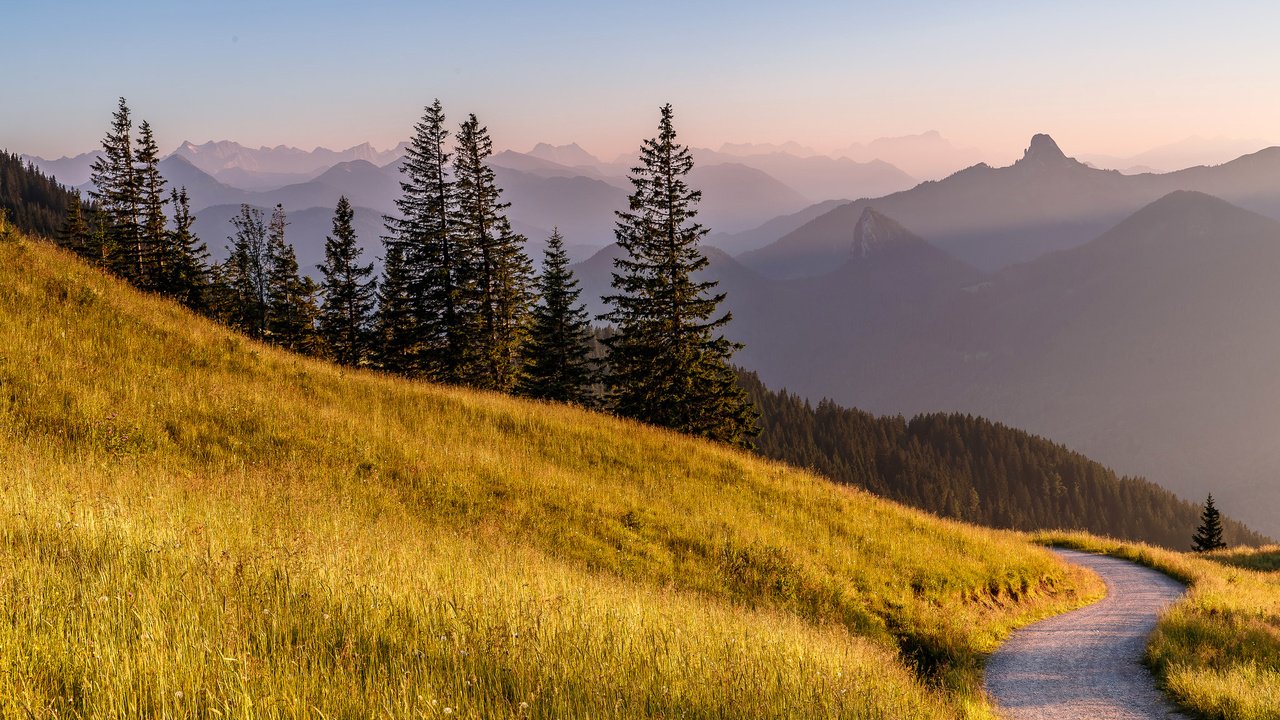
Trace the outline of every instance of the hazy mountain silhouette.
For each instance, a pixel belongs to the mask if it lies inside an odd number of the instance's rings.
[[[802,195],[811,203],[840,198],[876,197],[915,186],[916,180],[896,167],[883,161],[856,162],[847,158],[834,158],[822,155],[805,157],[780,152],[748,155],[735,155],[694,147],[693,152],[698,165],[731,164],[744,165],[764,172]]]
[[[626,206],[626,194],[623,190],[597,179],[580,176],[557,176],[545,177],[500,166],[494,166],[498,186],[502,188],[504,200],[510,202],[509,217],[537,229],[538,235],[531,240],[543,241],[553,227],[559,227],[567,243],[591,246],[598,249],[613,241],[614,211]]]
[[[740,163],[696,164],[688,177],[689,186],[702,192],[702,199],[698,206],[698,220],[707,227],[728,232],[748,230],[776,217],[796,212],[809,205],[809,201],[798,192],[761,170]],[[625,203],[614,208],[625,209]]]
[[[1131,175],[1141,171],[1165,173],[1196,166],[1221,164],[1246,154],[1250,154],[1268,146],[1267,142],[1256,139],[1241,139],[1220,137],[1212,138],[1193,136],[1176,142],[1156,147],[1132,156],[1122,157],[1099,154],[1081,154],[1080,159],[1096,167],[1116,169]]]
[[[923,180],[939,179],[982,161],[982,153],[974,148],[959,148],[936,131],[929,131],[921,134],[880,138],[864,144],[856,143],[834,154],[861,162],[879,160],[892,164],[910,175]]]
[[[572,167],[540,157],[510,150],[506,150],[494,154],[489,161],[490,166],[506,168],[541,177],[557,177],[562,178],[583,177],[605,182],[621,189],[629,188],[623,175],[609,174],[594,166],[584,166]]]
[[[277,203],[283,204],[286,209],[302,209],[316,207],[335,208],[339,197],[345,195],[353,205],[368,207],[383,213],[389,213],[395,210],[394,200],[399,196],[400,189],[397,177],[367,161],[360,160],[341,163],[330,168],[313,180],[264,192],[254,193],[247,202],[263,206],[273,206]]]
[[[54,160],[48,160],[37,156],[25,155],[19,155],[24,162],[32,163],[45,174],[53,176],[61,183],[70,187],[79,187],[89,182],[92,164],[100,157],[104,155],[103,151],[97,150],[70,157],[65,156]]]
[[[584,176],[576,170],[544,159],[509,151],[494,155],[492,162],[505,197],[512,203],[511,217],[545,229],[558,225],[569,241],[601,247],[612,242],[616,211],[625,209],[630,185],[624,178],[614,178],[609,181]],[[691,186],[702,191],[699,220],[710,227],[728,230],[745,230],[780,215],[794,212],[808,204],[802,196],[762,171],[740,164],[696,165],[690,177]]]
[[[789,141],[782,143],[737,143],[725,142],[719,147],[719,152],[727,155],[746,156],[780,153],[784,153],[800,157],[807,157],[821,154],[812,148],[793,141]]]
[[[1088,243],[1017,265],[985,278],[918,240],[885,241],[905,237],[901,228],[866,209],[855,226],[841,270],[804,280],[773,283],[768,297],[779,306],[758,314],[735,312],[735,333],[772,340],[747,347],[735,361],[758,370],[766,381],[815,398],[828,397],[878,413],[971,412],[1054,438],[1129,473],[1146,475],[1194,500],[1209,489],[1243,519],[1274,535],[1280,528],[1273,514],[1251,510],[1280,504],[1280,454],[1271,436],[1280,423],[1280,378],[1273,361],[1280,353],[1280,287],[1273,278],[1280,261],[1280,223],[1200,193],[1179,191],[1155,201]]]
[[[1149,202],[1177,189],[1201,190],[1268,214],[1280,214],[1280,149],[1268,149],[1216,167],[1189,169],[1168,174],[1127,176],[1116,171],[1095,169],[1065,156],[1048,135],[1036,135],[1021,160],[1005,168],[976,165],[940,181],[923,183],[915,188],[874,200],[859,200],[832,210],[766,247],[743,255],[740,260],[761,272],[776,277],[800,277],[824,272],[848,252],[851,230],[864,208],[872,205],[909,226],[927,240],[973,266],[990,271],[1085,243]]]
[[[403,154],[403,145],[384,151],[377,150],[368,142],[340,151],[319,147],[311,151],[285,146],[250,148],[231,141],[211,141],[197,146],[189,141],[181,144],[172,154],[183,157],[202,170],[217,178],[223,171],[234,169],[252,173],[303,175],[321,172],[340,163],[362,160],[379,166],[387,164]]]
[[[172,155],[159,161],[158,168],[170,188],[185,187],[188,193],[191,209],[197,212],[210,206],[246,202],[250,201],[253,194],[220,182],[188,161],[184,156]]]
[[[847,203],[848,199],[839,199],[815,204],[797,212],[773,218],[752,229],[734,233],[715,230],[706,239],[707,244],[721,249],[732,255],[736,255],[765,246],[793,231],[813,219]]]
[[[594,167],[600,164],[600,160],[575,143],[557,146],[546,143],[539,143],[527,153],[527,155],[552,162],[562,166],[573,167]]]

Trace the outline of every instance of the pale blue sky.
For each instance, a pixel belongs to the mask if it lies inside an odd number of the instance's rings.
[[[938,130],[955,141],[1010,159],[1034,132],[1048,131],[1071,151],[1129,154],[1194,134],[1280,140],[1280,7],[1273,3],[1144,1],[1002,2],[625,2],[325,2],[0,0],[0,147],[49,157],[92,149],[104,131],[117,96],[126,95],[137,116],[151,120],[166,151],[184,140],[232,139],[248,144],[346,147],[366,140],[385,148],[404,138],[425,103],[439,95],[454,120],[473,110],[488,124],[498,146],[526,149],[537,141],[576,142],[604,157],[633,149],[655,124],[657,105],[672,101],[684,140],[709,147],[727,141],[796,141],[825,150],[880,136]]]

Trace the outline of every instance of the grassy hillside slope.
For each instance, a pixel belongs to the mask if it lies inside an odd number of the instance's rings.
[[[0,243],[0,715],[45,717],[776,717],[928,718],[988,716],[978,684],[981,658],[1009,628],[1096,596],[1096,583],[1013,535],[946,522],[731,449],[577,410],[351,372],[258,345],[106,276],[42,242]]]

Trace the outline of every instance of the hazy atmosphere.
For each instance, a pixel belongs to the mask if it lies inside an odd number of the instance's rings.
[[[1275,720],[1280,717],[1280,244],[1280,5],[1257,2],[363,2],[0,2],[0,498],[0,718],[536,719]]]
[[[477,2],[256,3],[235,0],[220,3],[112,2],[3,3],[7,38],[0,52],[8,67],[22,67],[38,56],[40,71],[9,74],[5,90],[22,100],[0,106],[0,127],[10,150],[51,158],[85,152],[101,138],[100,118],[86,107],[105,108],[123,95],[158,129],[159,144],[166,152],[182,141],[233,140],[245,145],[347,148],[367,141],[384,150],[406,139],[404,130],[431,97],[478,115],[491,126],[498,146],[524,151],[538,142],[577,143],[606,160],[634,151],[650,107],[669,101],[682,110],[682,137],[695,146],[717,147],[724,142],[780,143],[792,140],[824,154],[876,139],[937,130],[959,147],[974,147],[992,165],[1016,160],[1031,133],[1048,132],[1075,151],[1127,158],[1192,136],[1254,141],[1257,149],[1277,139],[1280,103],[1268,93],[1280,56],[1272,31],[1280,22],[1280,7],[1265,2],[1081,2],[1077,3],[819,2],[794,5],[748,1],[727,8],[716,3]]]

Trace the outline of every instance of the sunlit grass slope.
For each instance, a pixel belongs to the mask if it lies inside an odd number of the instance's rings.
[[[0,242],[0,709],[6,717],[597,717],[731,718],[788,717],[926,718],[988,715],[978,684],[981,658],[1010,627],[1079,603],[1097,590],[1094,582],[1014,536],[935,519],[744,453],[591,413],[338,369],[252,343],[163,301],[143,296],[42,242]]]
[[[1280,571],[1280,547],[1224,550],[1204,554],[1176,553],[1144,545],[1124,543],[1081,534],[1046,533],[1036,537],[1042,542],[1122,557],[1158,569],[1191,585],[1187,597],[1164,614],[1148,646],[1148,660],[1169,694],[1182,705],[1203,717],[1233,720],[1273,720],[1280,717]]]

